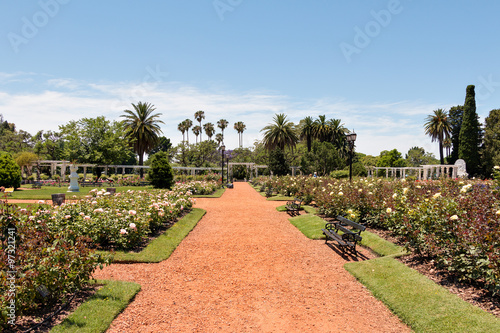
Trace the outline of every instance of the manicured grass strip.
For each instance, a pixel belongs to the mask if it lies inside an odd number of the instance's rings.
[[[285,196],[274,196],[272,197],[267,198],[268,201],[287,201],[295,199],[293,197]]]
[[[114,262],[143,262],[154,263],[162,261],[169,257],[180,243],[196,225],[206,212],[205,210],[197,208],[193,208],[191,212],[182,218],[164,233],[155,239],[145,248],[140,252],[132,252],[116,251],[114,255]]]
[[[66,199],[71,200],[75,195],[77,199],[82,198],[89,194],[89,192],[95,188],[99,190],[104,190],[110,186],[103,185],[102,187],[80,187],[80,192],[67,192],[68,186],[57,187],[55,186],[44,186],[40,189],[26,190],[17,190],[12,193],[12,196],[7,197],[10,199],[41,200],[51,200],[51,195],[58,193],[66,193]],[[117,192],[123,192],[129,190],[139,191],[150,190],[153,188],[150,186],[145,187],[131,186],[122,186],[120,187],[115,187]]]
[[[132,282],[118,281],[98,280],[97,284],[103,284],[105,285],[80,306],[60,324],[54,327],[50,332],[59,333],[69,333],[74,332],[83,333],[87,332],[91,333],[102,332],[106,331],[116,316],[124,310],[134,297],[141,289],[140,285]]]
[[[207,195],[192,195],[193,198],[220,198],[222,195],[226,190],[225,188],[219,188],[221,189],[217,189],[214,193]]]
[[[316,215],[318,212],[316,208],[312,206],[306,205],[302,205],[302,209],[303,207],[306,212],[306,213]]]
[[[307,214],[290,218],[289,221],[303,233],[307,237],[311,239],[326,239],[321,230],[325,225],[325,221],[321,218],[315,215]]]
[[[404,248],[386,240],[373,233],[364,230],[361,234],[362,238],[361,245],[369,248],[376,253],[381,256],[388,256],[397,257],[408,254],[408,253]]]
[[[404,322],[416,332],[470,332],[484,333],[489,332],[500,332],[500,320],[488,313],[462,300],[457,296],[449,292],[429,279],[391,257],[383,257],[366,261],[346,263],[345,268],[363,284],[379,299]]]

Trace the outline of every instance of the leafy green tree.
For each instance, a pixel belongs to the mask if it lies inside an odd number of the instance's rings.
[[[17,131],[15,124],[6,122],[8,120],[4,120],[2,115],[0,113],[0,151],[4,151],[9,152],[13,154],[18,153],[24,151],[31,151],[33,144],[31,135],[27,132],[22,130]]]
[[[71,161],[76,161],[80,163],[88,163],[105,165],[108,164],[125,164],[133,155],[126,138],[126,134],[123,122],[109,121],[103,116],[95,118],[83,118],[77,121],[72,121],[59,127],[63,149],[62,148],[61,158]]]
[[[462,123],[463,113],[463,106],[460,105],[449,108],[451,109],[448,112],[448,117],[451,129],[451,153],[447,161],[451,164],[455,163],[456,160],[459,159],[459,146],[460,140],[459,142],[460,131]]]
[[[488,116],[485,120],[484,143],[484,165],[485,175],[489,176],[491,173],[494,166],[500,166],[500,109],[495,109],[490,111]]]
[[[293,123],[287,120],[287,116],[284,114],[276,114],[273,119],[274,123],[266,126],[260,132],[264,132],[264,136],[263,141],[266,149],[271,150],[278,148],[282,151],[287,147],[293,149],[296,145],[298,141],[298,137],[294,130]]]
[[[468,85],[466,91],[466,96],[464,106],[463,116],[459,139],[459,158],[463,159],[466,163],[467,171],[471,176],[477,176],[480,172],[480,158],[481,136],[481,132],[479,120],[476,109],[474,85]]]
[[[424,148],[420,147],[411,147],[405,157],[406,161],[406,164],[411,167],[417,167],[423,165],[425,165],[438,164],[439,162],[434,156],[432,153],[428,152],[426,153]]]
[[[160,137],[159,138],[158,143],[149,153],[149,155],[152,155],[157,153],[161,151],[166,152],[168,152],[171,148],[172,150],[172,145],[171,140],[163,136]]]
[[[314,141],[312,145],[312,150],[304,154],[301,159],[301,170],[306,174],[312,174],[316,171],[319,176],[329,175],[332,171],[344,168],[346,164],[344,159],[341,158],[337,150],[333,144],[329,142],[324,142]]]
[[[406,163],[405,159],[402,158],[402,154],[396,149],[394,149],[390,151],[385,150],[380,153],[380,156],[377,162],[377,166],[380,167],[405,167]]]
[[[129,139],[132,146],[139,157],[139,166],[143,165],[144,154],[148,152],[157,145],[159,136],[162,132],[159,124],[164,122],[158,119],[161,115],[160,113],[152,114],[156,110],[152,104],[140,102],[136,105],[132,103],[132,105],[134,110],[124,110],[125,115],[120,116],[125,118],[124,122],[126,130],[126,135]],[[141,167],[140,172],[141,179],[143,177],[143,170]]]
[[[39,159],[37,155],[31,152],[24,152],[18,153],[15,158],[16,163],[20,166],[21,170],[23,174],[25,167],[26,169],[27,176],[31,175],[32,171],[30,170],[32,170],[31,166],[33,162],[37,161]]]
[[[283,176],[288,174],[290,170],[283,151],[280,147],[277,147],[270,151],[269,156],[268,168],[272,172],[274,176]]]
[[[163,151],[160,151],[152,156],[151,159],[150,169],[148,170],[148,174],[150,181],[154,188],[169,189],[171,188],[174,182],[173,179],[173,171],[169,163],[169,157],[167,153]]]
[[[34,152],[41,157],[39,159],[56,160],[62,160],[63,142],[60,133],[52,131],[40,131],[33,137],[34,145]]]
[[[307,117],[301,120],[299,124],[300,132],[300,139],[305,140],[306,140],[307,147],[307,151],[310,152],[312,147],[312,142],[314,138],[314,121],[312,117],[308,116]]]
[[[444,140],[450,136],[451,128],[448,118],[448,114],[442,109],[433,110],[433,114],[428,116],[425,125],[425,133],[430,136],[433,142],[437,140],[439,144],[440,162],[442,164],[444,164],[443,148],[443,144]]]
[[[366,155],[361,153],[357,153],[356,151],[355,155],[359,158],[357,159],[365,166],[376,166],[378,162],[379,157],[378,156]]]
[[[0,152],[0,186],[7,187],[12,187],[16,188],[20,187],[21,181],[21,169],[15,161],[10,153],[4,152]]]

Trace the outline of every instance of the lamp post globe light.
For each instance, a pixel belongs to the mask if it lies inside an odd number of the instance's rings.
[[[349,166],[349,181],[352,181],[352,164],[354,147],[354,143],[357,137],[357,134],[353,131],[347,134],[346,137],[347,142],[349,146],[350,151]]]
[[[225,147],[224,143],[221,143],[220,149],[221,151],[221,159],[222,163],[221,176],[221,184],[223,188],[224,186],[224,159]]]

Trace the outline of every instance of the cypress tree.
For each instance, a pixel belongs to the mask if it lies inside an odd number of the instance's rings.
[[[467,169],[470,176],[477,176],[480,170],[480,153],[479,153],[481,142],[481,131],[477,113],[476,114],[476,109],[474,85],[469,85],[466,89],[466,96],[463,108],[463,114],[461,127],[459,137],[459,158],[465,160]]]

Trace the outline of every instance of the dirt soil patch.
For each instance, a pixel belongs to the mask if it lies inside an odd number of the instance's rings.
[[[196,207],[206,209],[207,213],[195,228],[173,253],[169,259],[157,264],[114,264],[96,272],[93,277],[100,279],[113,279],[131,281],[141,284],[142,288],[133,301],[113,322],[108,332],[364,332],[410,332],[408,328],[365,288],[342,267],[348,261],[374,257],[368,250],[361,250],[360,259],[342,257],[334,247],[326,246],[323,241],[309,240],[287,220],[289,215],[275,211],[283,202],[267,201],[246,183],[234,183],[234,189],[228,189],[221,198],[209,198],[197,199]]]

